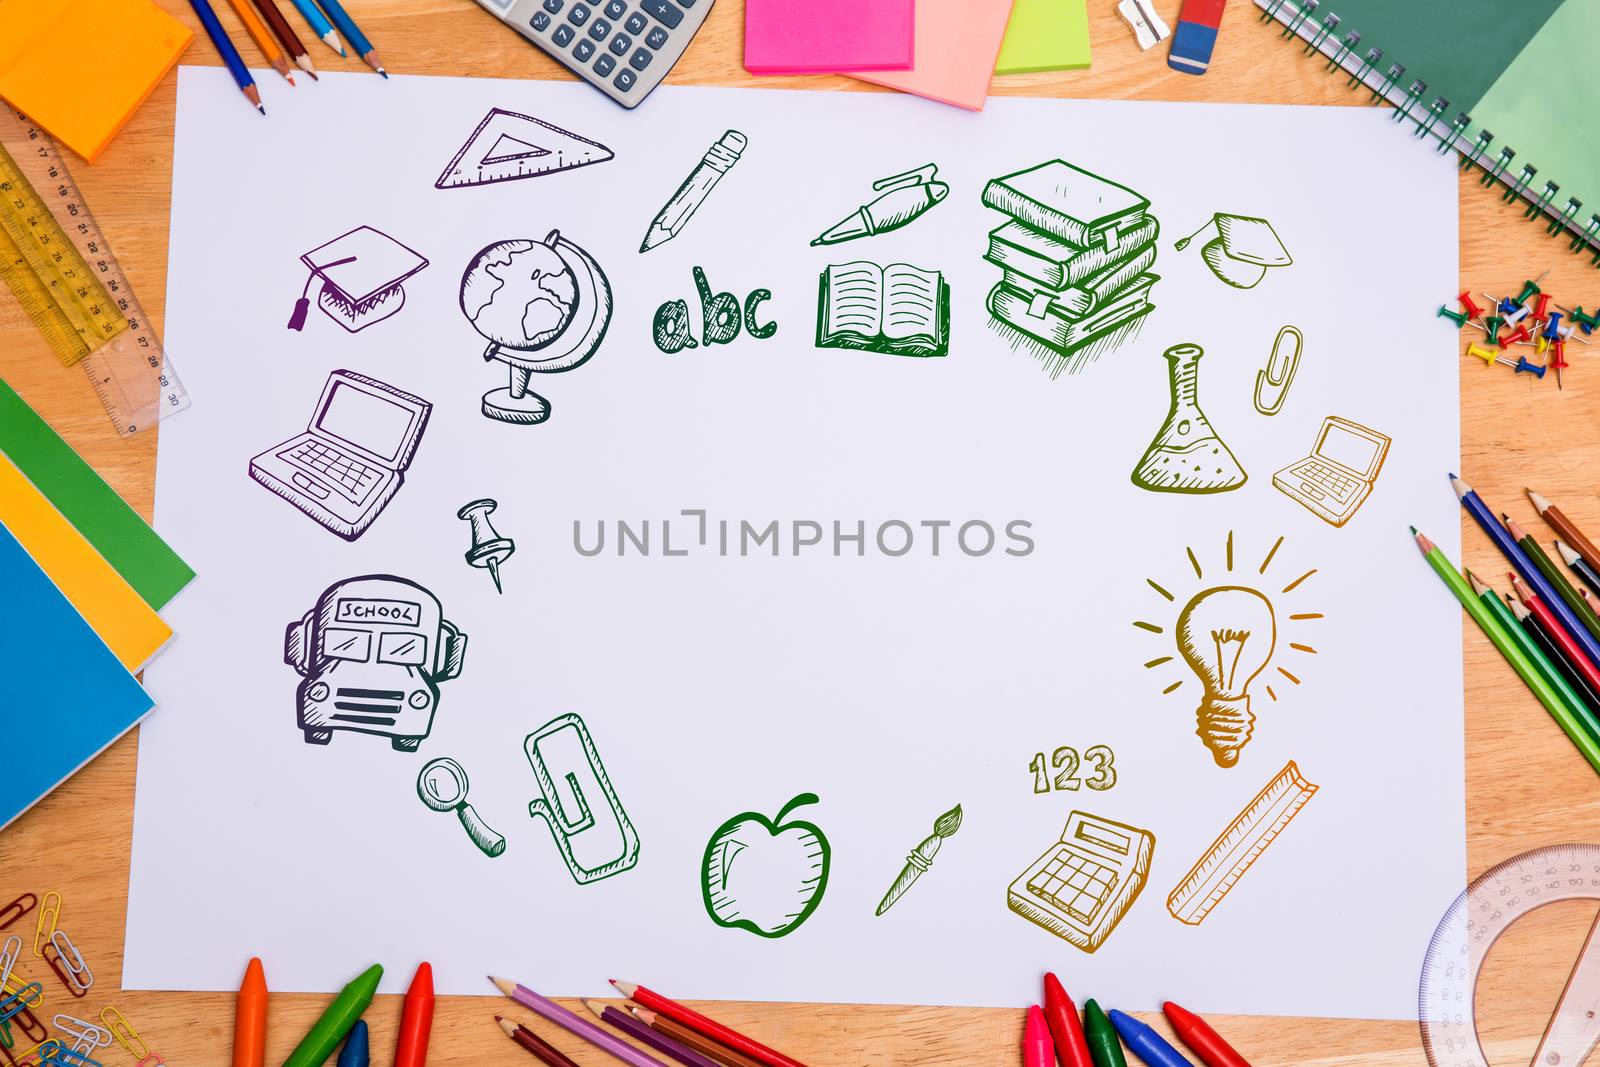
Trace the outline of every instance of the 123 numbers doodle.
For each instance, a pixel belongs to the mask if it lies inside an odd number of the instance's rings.
[[[1078,750],[1069,746],[1056,747],[1048,757],[1041,751],[1034,755],[1028,766],[1033,776],[1033,793],[1038,794],[1065,791],[1076,792],[1084,787],[1096,791],[1105,791],[1114,787],[1118,780],[1114,752],[1107,745],[1095,745],[1083,750],[1081,757]]]

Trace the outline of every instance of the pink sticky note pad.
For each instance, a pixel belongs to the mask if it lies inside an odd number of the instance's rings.
[[[755,74],[803,74],[859,70],[906,71],[913,66],[915,0],[754,0],[746,0],[744,68]]]
[[[849,71],[852,77],[975,111],[982,111],[1012,8],[1012,0],[917,0],[915,24],[915,66],[905,72],[877,72]]]

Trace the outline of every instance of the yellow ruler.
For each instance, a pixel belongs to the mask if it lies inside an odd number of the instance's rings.
[[[190,400],[159,339],[52,139],[19,113],[0,105],[0,277],[65,366],[81,365],[119,434],[129,436],[188,406]]]

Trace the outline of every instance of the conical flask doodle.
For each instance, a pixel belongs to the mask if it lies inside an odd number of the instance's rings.
[[[1171,402],[1165,421],[1130,476],[1135,484],[1150,491],[1195,494],[1226,492],[1244,485],[1248,476],[1216,431],[1198,404],[1198,367],[1204,350],[1197,344],[1181,343],[1166,350]]]

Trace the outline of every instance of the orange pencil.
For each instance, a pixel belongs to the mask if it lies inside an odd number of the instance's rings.
[[[268,1005],[268,992],[261,960],[253,957],[249,962],[237,998],[235,1038],[232,1067],[265,1067],[265,1047]]]
[[[395,1067],[425,1067],[427,1057],[435,1004],[433,977],[430,962],[421,962],[404,998],[403,1012],[396,1043]]]
[[[231,5],[270,66],[293,85],[294,80],[289,68],[289,63],[277,41],[247,0],[230,0]]]

